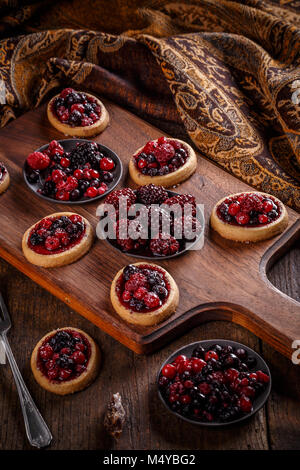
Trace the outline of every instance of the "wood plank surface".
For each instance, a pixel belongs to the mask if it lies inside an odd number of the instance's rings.
[[[207,222],[206,227],[204,248],[174,259],[159,263],[173,274],[180,288],[181,298],[177,313],[161,325],[149,328],[134,327],[123,322],[112,310],[109,300],[109,287],[112,279],[120,267],[135,259],[109,249],[105,241],[97,241],[88,255],[74,265],[48,270],[36,267],[26,262],[20,248],[22,233],[33,223],[48,214],[69,207],[43,201],[30,192],[23,182],[21,168],[28,153],[54,138],[62,138],[60,134],[48,125],[44,106],[24,115],[0,131],[0,158],[6,162],[12,175],[12,186],[0,199],[2,222],[0,233],[0,255],[27,275],[128,347],[139,353],[150,352],[201,322],[216,319],[233,321],[247,327],[289,357],[293,339],[300,337],[300,305],[275,289],[267,281],[264,269],[295,240],[299,238],[300,224],[298,215],[289,209],[290,222],[289,228],[284,234],[276,239],[257,244],[243,246],[227,242],[211,233]],[[111,126],[96,140],[110,147],[126,162],[135,150],[151,138],[156,138],[161,132],[116,105],[107,103],[111,119]],[[250,188],[203,158],[199,160],[197,173],[179,187],[178,192],[193,192],[197,197],[197,201],[204,204],[207,221],[211,210],[217,200],[227,194]],[[82,206],[72,206],[72,210],[76,210],[96,225],[97,220],[95,215],[97,202]],[[87,282],[83,285],[77,281],[84,278]],[[125,171],[123,185],[127,176]]]
[[[151,356],[138,356],[73,311],[62,302],[37,285],[4,261],[0,260],[0,285],[12,317],[13,323],[9,338],[20,369],[31,392],[53,433],[55,439],[49,449],[204,449],[208,450],[251,449],[299,449],[300,435],[300,369],[245,329],[232,323],[220,321],[207,323],[199,326]],[[250,420],[224,430],[200,428],[181,421],[166,411],[156,394],[155,379],[159,366],[170,353],[181,346],[200,339],[210,339],[219,337],[239,341],[262,353],[270,366],[274,384],[270,398],[266,406]],[[46,331],[67,325],[82,328],[94,337],[102,349],[104,360],[100,374],[95,383],[86,390],[73,396],[59,397],[46,392],[36,384],[30,370],[29,360],[31,352],[36,342]],[[16,390],[9,367],[0,365],[0,449],[29,449]],[[270,273],[270,278],[275,285],[299,300],[299,268],[300,250],[295,248],[278,263]],[[109,397],[117,391],[121,392],[128,417],[124,432],[118,444],[114,444],[106,435],[103,428],[103,413]]]

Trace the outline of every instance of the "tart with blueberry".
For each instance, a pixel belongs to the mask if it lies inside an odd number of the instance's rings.
[[[132,179],[137,185],[145,185],[151,183],[168,187],[176,185],[186,180],[195,172],[197,164],[197,158],[195,153],[191,146],[182,140],[163,137],[150,141],[143,147],[137,150],[129,162],[129,172]]]
[[[245,192],[231,195],[220,200],[215,206],[211,215],[211,226],[216,231],[224,238],[241,242],[257,242],[271,238],[279,234],[284,231],[288,224],[288,215],[284,204],[277,198],[269,194],[258,192]]]
[[[66,135],[81,137],[89,137],[97,135],[105,129],[109,122],[109,115],[103,103],[96,97],[90,94],[78,91],[71,88],[66,88],[59,94],[52,98],[48,104],[47,111],[47,115],[50,122],[56,129]]]
[[[0,163],[0,194],[2,194],[8,187],[10,183],[10,177],[7,169],[5,165],[1,162]]]
[[[26,160],[24,168],[24,174],[25,180],[31,189],[41,195],[50,199],[54,199],[58,202],[84,202],[99,198],[110,191],[118,182],[121,175],[122,168],[118,157],[109,149],[95,142],[89,141],[64,140],[59,142],[53,139],[49,144],[36,151],[29,154]]]
[[[39,385],[48,391],[60,395],[70,394],[84,389],[94,381],[99,371],[101,358],[100,350],[92,338],[86,333],[79,329],[71,327],[66,327],[52,331],[44,336],[37,344],[34,349],[31,356],[31,368],[34,376]]]
[[[22,248],[24,255],[32,264],[48,268],[66,265],[76,261],[88,252],[92,245],[93,241],[93,230],[89,222],[83,216],[70,212],[61,212],[49,215],[30,227],[25,233],[22,240]]]
[[[119,271],[113,280],[111,287],[110,296],[113,307],[118,314],[126,321],[133,324],[144,326],[151,326],[162,322],[175,312],[179,302],[179,292],[177,284],[171,275],[163,268],[154,264],[140,262],[126,266]]]

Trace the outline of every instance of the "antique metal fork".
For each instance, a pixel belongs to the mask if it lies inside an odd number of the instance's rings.
[[[0,342],[2,343],[12,371],[18,392],[24,419],[27,437],[31,445],[40,448],[44,447],[50,444],[52,436],[45,422],[35,404],[24,382],[18,367],[7,339],[7,333],[11,326],[11,320],[1,294],[0,292]]]

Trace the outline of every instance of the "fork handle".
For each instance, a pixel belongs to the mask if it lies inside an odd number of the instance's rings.
[[[32,446],[40,448],[44,447],[50,444],[52,437],[51,433],[33,400],[25,384],[14,357],[5,333],[0,336],[2,341],[14,378],[17,388],[25,424],[26,433],[29,441]]]

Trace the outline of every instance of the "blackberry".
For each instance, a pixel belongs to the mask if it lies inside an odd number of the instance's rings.
[[[76,126],[80,125],[81,121],[81,114],[80,112],[75,110],[75,111],[72,112],[69,117],[69,123],[75,126]]]
[[[64,98],[58,97],[55,100],[55,107],[58,108],[62,106],[65,106],[65,102]]]
[[[168,294],[168,290],[164,287],[160,285],[155,285],[152,290],[154,292],[159,296],[162,300],[166,298]]]
[[[140,301],[136,299],[132,298],[129,303],[130,306],[136,310],[139,311],[143,310],[145,307],[144,302],[142,301]]]
[[[202,346],[197,346],[193,351],[192,356],[198,358],[204,358],[205,350]]]
[[[49,196],[54,194],[56,189],[56,187],[55,183],[51,180],[45,182],[42,188],[42,194],[46,196]]]
[[[108,183],[112,182],[113,178],[113,174],[111,172],[107,171],[103,171],[102,173],[101,171],[101,180],[106,183]]]
[[[160,204],[164,202],[168,197],[168,192],[161,186],[157,186],[153,184],[148,184],[150,185],[141,186],[137,191],[137,196],[138,202],[139,202],[146,205],[155,204]]]
[[[156,271],[150,271],[149,275],[147,276],[150,286],[154,286],[156,285],[161,286],[165,286],[165,283],[162,274]]]
[[[65,354],[62,354],[56,361],[57,364],[62,368],[68,368],[73,366],[74,365],[74,361],[69,357]]]
[[[44,241],[43,237],[39,236],[37,233],[33,233],[30,238],[30,243],[34,246],[38,245],[43,243]]]
[[[36,183],[38,181],[39,177],[39,172],[35,170],[32,170],[27,176],[28,181],[31,183]],[[2,172],[0,167],[0,175],[2,175]]]
[[[80,103],[81,99],[80,95],[78,93],[74,92],[70,93],[69,93],[65,99],[65,100],[67,107],[71,107],[73,104]]]
[[[139,272],[139,270],[136,266],[132,265],[127,265],[123,270],[123,276],[125,281],[128,281],[130,277],[134,274]]]
[[[86,103],[84,106],[84,111],[86,115],[87,113],[88,117],[94,110],[93,106],[89,103]]]

